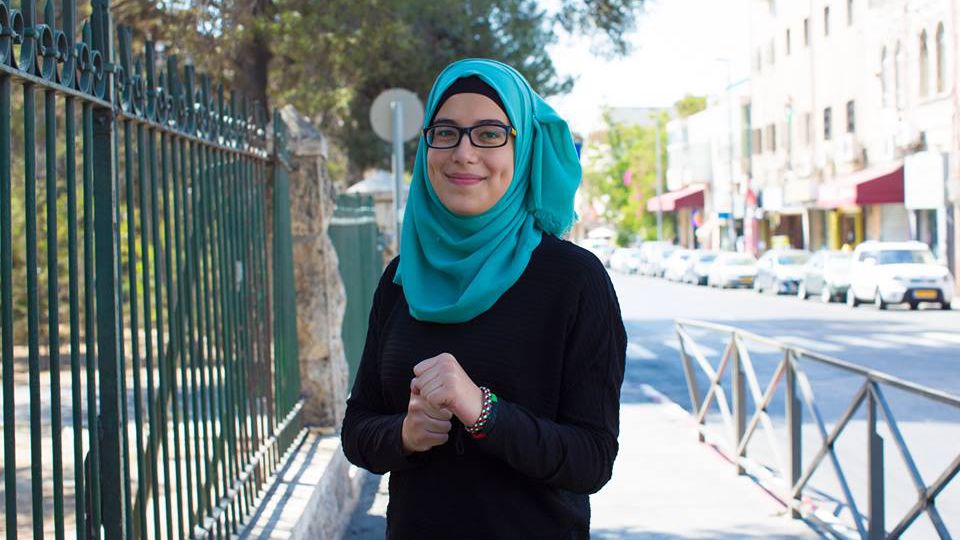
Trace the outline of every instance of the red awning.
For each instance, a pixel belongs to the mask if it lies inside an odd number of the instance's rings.
[[[819,208],[831,209],[845,206],[898,203],[904,203],[904,171],[902,161],[890,165],[874,167],[855,172],[844,178],[820,185],[817,204]]]
[[[646,204],[647,211],[654,212],[661,210],[665,212],[673,212],[680,208],[704,207],[704,194],[705,186],[701,184],[694,184],[678,190],[666,193],[658,197],[654,197],[648,200]]]

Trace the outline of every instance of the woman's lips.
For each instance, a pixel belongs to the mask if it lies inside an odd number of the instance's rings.
[[[483,180],[482,176],[460,173],[446,173],[445,176],[452,184],[463,186],[467,186],[477,184]]]

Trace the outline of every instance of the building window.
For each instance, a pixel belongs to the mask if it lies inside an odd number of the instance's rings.
[[[769,125],[769,136],[768,138],[770,142],[770,152],[776,152],[777,148],[776,123]]]
[[[805,112],[803,115],[803,131],[804,143],[807,147],[812,143],[812,116],[810,112]]]
[[[927,35],[925,30],[923,30],[919,38],[920,41],[919,46],[919,93],[920,97],[925,97],[928,95],[929,65],[927,42]]]
[[[942,22],[938,24],[936,36],[936,91],[940,93],[944,92],[945,88],[946,50],[944,26]]]
[[[830,107],[826,107],[823,112],[824,132],[824,140],[830,140],[832,136],[831,129],[831,118],[832,112]]]
[[[848,26],[852,26],[854,22],[853,0],[847,0],[847,22]]]
[[[760,72],[762,68],[762,56],[761,49],[758,48],[755,53],[753,61],[754,72]]]
[[[786,29],[785,42],[785,55],[788,56],[791,54],[791,33],[790,29]]]
[[[823,16],[824,22],[823,20],[824,28],[824,36],[829,36],[830,32],[830,10],[829,6],[824,7]]]
[[[750,156],[753,152],[751,146],[751,134],[750,130],[751,120],[751,104],[745,104],[741,106],[741,156]]]
[[[753,130],[752,137],[753,138],[752,145],[752,154],[757,155],[761,153],[763,149],[762,144],[763,140],[761,128],[757,128]]]
[[[804,47],[809,46],[810,42],[809,22],[809,18],[805,18],[803,22],[803,31]]]
[[[768,51],[768,63],[772,66],[775,62],[775,40],[771,39],[768,46],[769,50]]]
[[[846,103],[846,133],[856,133],[855,107],[855,100],[851,100]]]
[[[894,72],[894,87],[895,103],[898,109],[904,108],[905,104],[905,88],[903,76],[904,74],[904,53],[900,43],[898,42],[895,49],[893,70]]]
[[[888,61],[888,56],[886,47],[884,46],[881,51],[880,70],[880,78],[882,106],[887,107],[891,106],[890,99],[890,93]]]

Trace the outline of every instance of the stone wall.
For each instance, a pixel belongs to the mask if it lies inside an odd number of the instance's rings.
[[[296,284],[299,349],[302,393],[305,399],[304,420],[308,425],[334,427],[340,425],[344,414],[347,389],[348,371],[341,339],[341,326],[346,303],[344,288],[339,274],[337,254],[327,234],[327,226],[334,213],[336,192],[326,166],[328,154],[327,142],[323,135],[290,105],[280,111],[288,133],[290,161],[290,190],[294,269]]]

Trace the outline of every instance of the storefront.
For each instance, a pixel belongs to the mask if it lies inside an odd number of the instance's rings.
[[[907,156],[904,161],[904,205],[908,211],[910,238],[927,243],[938,260],[945,264],[948,260],[948,216],[946,190],[947,154],[938,152],[926,151]]]
[[[904,168],[902,163],[898,162],[889,165],[874,167],[858,171],[846,177],[820,186],[818,194],[817,207],[826,210],[827,248],[838,249],[845,244],[852,247],[866,239],[877,240],[903,240],[909,238],[909,218],[904,204]]]
[[[690,248],[697,247],[698,243],[696,232],[697,228],[704,223],[703,217],[706,185],[701,184],[693,184],[678,190],[666,193],[648,200],[646,206],[647,212],[655,212],[660,211],[674,214],[677,226],[677,240],[681,246]]]

